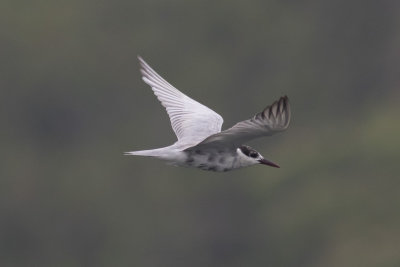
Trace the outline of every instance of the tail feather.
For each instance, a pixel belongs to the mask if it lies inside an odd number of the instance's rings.
[[[165,148],[161,148],[157,149],[147,150],[135,151],[125,152],[124,155],[128,155],[143,156],[159,157],[163,155],[163,151],[165,151]]]

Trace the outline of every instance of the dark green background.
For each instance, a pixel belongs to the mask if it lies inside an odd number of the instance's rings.
[[[400,267],[400,102],[400,1],[292,1],[169,1],[155,0],[79,1],[7,1],[0,3],[0,216],[0,266],[352,266]],[[122,156],[122,152],[170,145],[175,139],[166,113],[141,78],[136,58],[138,54],[180,90],[218,112],[225,118],[224,129],[251,116],[282,95],[288,94],[292,107],[292,122],[287,132],[249,143],[265,156],[281,165],[281,169],[257,166],[226,173],[216,173],[167,166],[155,159]]]

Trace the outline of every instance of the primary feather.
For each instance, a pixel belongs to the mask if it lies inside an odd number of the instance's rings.
[[[138,58],[141,66],[141,72],[143,76],[143,81],[151,86],[151,87],[161,104],[165,107],[170,118],[172,127],[178,139],[178,143],[182,144],[186,143],[190,143],[194,145],[200,142],[212,134],[220,132],[223,121],[222,117],[212,110],[187,96],[174,87],[159,75],[139,56]]]
[[[271,105],[266,107],[263,111],[258,113],[252,118],[238,123],[228,129],[210,136],[200,143],[201,146],[232,146],[237,147],[248,141],[265,136],[269,136],[284,130],[288,127],[290,120],[290,108],[288,96],[282,97]]]

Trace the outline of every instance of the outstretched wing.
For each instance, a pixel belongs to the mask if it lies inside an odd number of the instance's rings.
[[[269,136],[284,130],[288,127],[290,120],[290,107],[288,97],[284,96],[279,99],[249,120],[242,121],[236,124],[232,127],[219,133],[213,134],[200,143],[198,146],[205,147],[220,146],[237,148],[244,143],[250,140],[265,136]]]
[[[194,100],[182,93],[165,80],[157,73],[139,56],[138,57],[141,66],[142,80],[151,87],[161,104],[165,107],[170,118],[172,127],[178,139],[178,143],[190,143],[194,145],[200,142],[210,135],[220,132],[223,121],[222,117],[214,111]]]

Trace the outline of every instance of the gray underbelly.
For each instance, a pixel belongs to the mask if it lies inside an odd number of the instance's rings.
[[[188,153],[187,157],[184,163],[185,166],[198,168],[204,170],[220,172],[225,172],[230,170],[234,168],[235,158],[229,154],[206,153]]]

